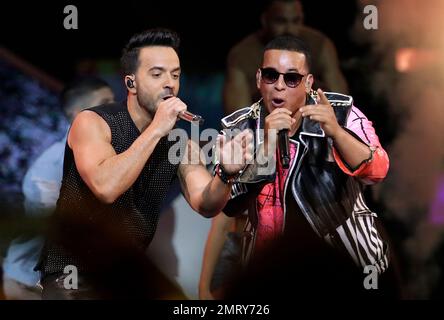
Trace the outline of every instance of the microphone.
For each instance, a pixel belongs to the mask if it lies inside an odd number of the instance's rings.
[[[196,115],[188,111],[183,111],[178,114],[178,117],[183,120],[187,121],[191,123],[194,123],[198,125],[202,125],[204,121],[204,120],[201,115]]]
[[[178,118],[189,122],[193,124],[202,125],[204,121],[203,117],[198,115],[196,115],[188,111],[183,111],[178,114]],[[167,95],[162,98],[165,100],[166,100],[173,97],[172,93]]]
[[[278,143],[280,160],[283,168],[287,169],[289,168],[290,160],[289,144],[288,129],[283,129],[278,132]]]

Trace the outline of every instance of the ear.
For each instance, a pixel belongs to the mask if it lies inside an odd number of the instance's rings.
[[[134,94],[136,94],[137,93],[135,77],[134,75],[126,75],[124,79],[125,86],[126,86],[128,91]],[[131,83],[132,85],[132,86],[130,85]]]
[[[256,81],[257,89],[260,89],[261,73],[260,69],[257,69],[256,76]]]
[[[308,74],[305,80],[304,86],[305,84],[305,89],[306,93],[310,93],[310,92],[312,88],[312,86],[314,82],[314,78],[312,74]]]

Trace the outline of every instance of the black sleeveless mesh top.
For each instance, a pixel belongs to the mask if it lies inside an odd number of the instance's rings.
[[[44,276],[49,274],[62,272],[67,265],[74,265],[81,271],[89,272],[99,265],[101,260],[118,253],[119,249],[137,247],[144,250],[151,241],[157,227],[161,205],[166,196],[169,187],[176,176],[178,164],[173,164],[168,161],[168,150],[176,141],[168,141],[168,137],[163,137],[157,145],[134,184],[112,204],[106,204],[99,201],[90,190],[80,176],[75,165],[73,153],[67,143],[65,149],[62,185],[55,213],[51,219],[47,240],[38,265],[36,269],[41,270]],[[87,109],[95,112],[105,120],[111,129],[112,139],[111,143],[117,154],[125,152],[139,136],[140,132],[132,120],[125,104],[119,103],[114,103]]]

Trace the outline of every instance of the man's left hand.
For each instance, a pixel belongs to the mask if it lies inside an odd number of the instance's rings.
[[[246,164],[252,161],[253,157],[253,136],[250,130],[245,130],[233,137],[231,140],[225,136],[219,135],[217,139],[218,146],[219,152],[218,158],[220,159],[220,162],[227,174],[233,175],[237,173],[244,168]]]
[[[342,129],[338,123],[334,110],[327,98],[321,89],[317,89],[318,96],[316,105],[307,105],[300,108],[299,111],[301,112],[303,117],[309,117],[309,119],[319,122],[321,127],[324,131],[326,135],[334,139],[342,130]]]

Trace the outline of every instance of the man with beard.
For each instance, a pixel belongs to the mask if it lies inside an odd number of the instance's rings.
[[[220,159],[218,174],[212,177],[199,161],[199,147],[190,140],[183,144],[185,151],[184,160],[177,164],[169,158],[170,149],[177,141],[169,141],[168,136],[181,113],[186,111],[187,105],[177,97],[181,70],[178,54],[179,38],[174,31],[163,29],[152,29],[133,36],[123,51],[121,60],[128,92],[127,102],[99,106],[82,111],[73,122],[66,143],[62,187],[47,241],[37,268],[42,274],[43,298],[56,299],[135,297],[160,298],[164,287],[151,265],[145,261],[144,251],[151,241],[157,226],[161,204],[174,177],[178,175],[185,198],[194,210],[207,217],[214,216],[222,209],[229,197],[233,179],[252,156],[246,150],[252,138],[251,132],[244,131],[229,141],[224,137],[219,137]],[[231,150],[238,150],[242,153],[237,164],[229,163],[232,158]]]

